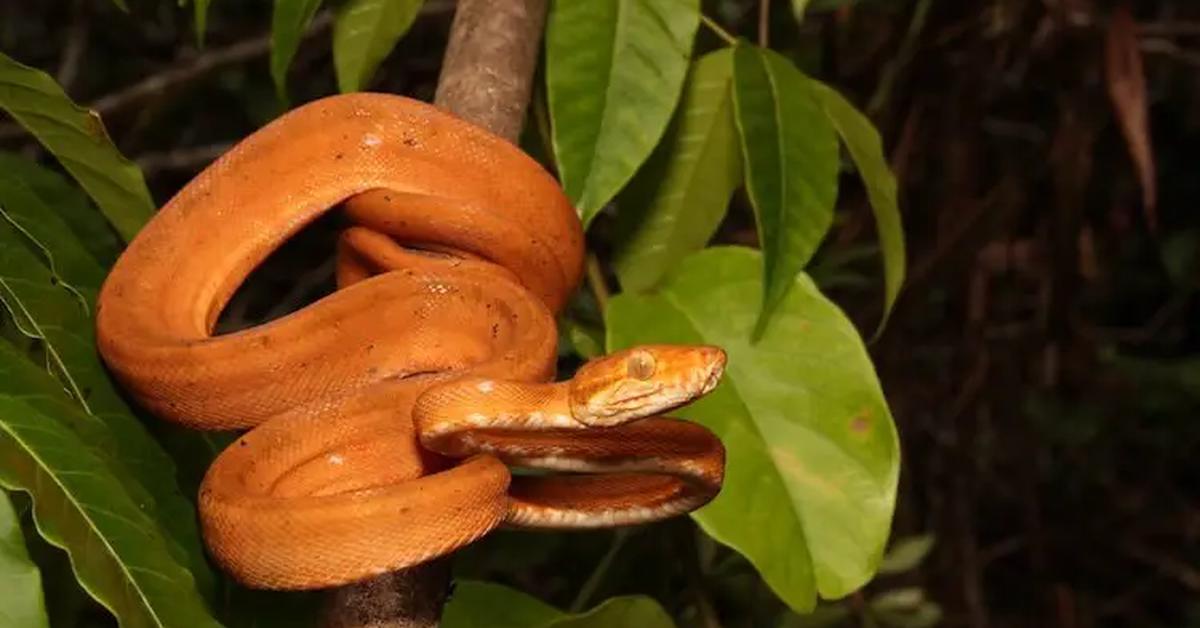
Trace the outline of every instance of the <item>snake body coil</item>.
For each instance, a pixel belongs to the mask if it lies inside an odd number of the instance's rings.
[[[723,449],[712,433],[691,423],[651,416],[688,402],[716,385],[725,355],[714,347],[645,346],[587,363],[571,381],[553,383],[557,336],[553,317],[579,283],[584,238],[575,212],[550,174],[509,143],[426,104],[396,96],[356,94],[326,98],[296,109],[242,141],[181,190],[135,238],[114,267],[100,294],[97,317],[98,349],[116,376],[145,407],[162,418],[201,430],[253,428],[217,457],[202,483],[198,507],[205,541],[214,559],[237,580],[260,588],[317,588],[342,584],[430,560],[471,542],[502,523],[532,527],[592,527],[654,520],[696,508],[717,494],[723,471]],[[354,224],[339,240],[338,292],[283,318],[240,332],[213,336],[214,321],[237,287],[266,256],[306,224],[341,202]],[[511,476],[504,463],[595,475]]]

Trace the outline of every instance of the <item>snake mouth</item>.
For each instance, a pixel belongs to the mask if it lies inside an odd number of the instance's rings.
[[[713,357],[709,360],[708,367],[705,372],[701,383],[693,397],[700,397],[705,395],[715,389],[724,373],[727,362],[727,358],[724,350],[713,348]]]

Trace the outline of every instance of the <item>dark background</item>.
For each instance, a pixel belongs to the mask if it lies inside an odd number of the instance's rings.
[[[1149,213],[1108,92],[1104,45],[1116,4],[1087,0],[878,0],[812,14],[799,26],[786,0],[776,0],[770,16],[770,43],[865,108],[879,126],[899,180],[909,254],[909,279],[885,335],[870,347],[902,436],[904,461],[894,535],[933,534],[935,551],[916,571],[870,584],[869,591],[917,585],[944,608],[945,626],[1200,626],[1200,222],[1200,102],[1200,1],[1170,0],[1131,2],[1146,85],[1158,202]],[[196,48],[190,10],[167,0],[131,0],[132,13],[121,14],[107,0],[2,0],[0,4],[0,51],[55,75],[74,99],[99,109],[118,147],[141,164],[160,203],[226,147],[281,112],[267,68],[269,1],[215,0],[205,48]],[[611,532],[560,540],[504,536],[458,563],[466,573],[503,579],[565,605],[610,542]],[[844,177],[837,224],[812,272],[869,337],[879,313],[879,275],[870,210],[852,172]],[[269,263],[226,311],[227,327],[278,315],[328,289],[326,255],[337,216],[318,223]],[[370,88],[431,100],[454,4],[429,0],[423,14],[376,76]],[[678,577],[671,569],[670,525],[638,532],[598,593],[649,592],[670,606]],[[335,92],[327,28],[302,43],[289,77],[293,104]],[[761,589],[712,582],[717,610],[728,626],[758,625]],[[705,12],[739,36],[757,38],[758,2],[705,2]],[[748,204],[739,196],[720,240],[752,241]],[[44,160],[39,148],[8,121],[0,121],[0,147]],[[603,219],[592,233],[595,249],[605,251]],[[719,45],[711,33],[701,32],[698,50]],[[660,557],[638,568],[637,555]]]

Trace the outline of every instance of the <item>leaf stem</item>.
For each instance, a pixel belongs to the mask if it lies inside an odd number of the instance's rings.
[[[576,614],[582,612],[589,601],[593,596],[610,568],[618,552],[624,545],[630,533],[629,529],[622,528],[615,531],[613,541],[608,550],[598,563],[596,567],[580,589],[569,609],[569,613]]]
[[[760,0],[759,6],[758,37],[758,45],[763,48],[769,47],[769,28],[770,0]]]
[[[905,35],[897,52],[890,63],[886,66],[881,75],[879,83],[865,110],[869,117],[880,112],[890,96],[893,86],[898,74],[910,62],[919,41],[919,37],[923,30],[932,4],[932,0],[918,0]]]
[[[700,18],[703,23],[707,27],[730,46],[734,46],[738,43],[737,38],[723,28],[716,22],[705,14],[701,13]]]
[[[604,277],[603,271],[597,256],[593,253],[588,253],[586,259],[586,280],[595,298],[603,319],[605,314],[610,295],[610,292]]]

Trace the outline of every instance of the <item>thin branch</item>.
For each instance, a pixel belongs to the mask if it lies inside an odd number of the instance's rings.
[[[104,117],[132,108],[148,100],[191,83],[225,67],[250,61],[269,53],[271,46],[271,36],[269,32],[255,37],[236,42],[224,47],[207,49],[197,55],[182,59],[170,66],[133,84],[96,99],[87,107]],[[302,38],[307,40],[326,31],[333,23],[333,12],[324,10],[315,16]],[[421,10],[421,15],[442,14],[454,9],[455,4],[451,0],[425,2]],[[26,130],[14,123],[0,124],[0,142],[24,135]],[[64,64],[69,51],[69,47],[64,56]],[[67,83],[60,75],[60,82]]]
[[[603,270],[597,257],[594,253],[588,253],[586,260],[586,277],[587,283],[597,303],[598,308],[602,314],[606,311],[610,295],[611,294],[604,276]]]
[[[76,0],[73,5],[71,21],[67,31],[67,38],[55,77],[64,90],[69,90],[78,76],[81,61],[87,48],[90,32],[87,11],[87,4],[82,0]]]
[[[1165,37],[1178,36],[1200,36],[1200,22],[1193,22],[1173,21],[1141,23],[1138,27],[1138,31],[1140,35]]]
[[[1200,52],[1190,51],[1179,46],[1170,40],[1155,38],[1140,40],[1139,47],[1142,52],[1153,54],[1159,54],[1180,61],[1189,65],[1200,66]]]
[[[737,38],[724,29],[719,24],[706,15],[702,14],[700,15],[702,23],[721,39],[731,46],[737,45]]]
[[[104,117],[108,116],[184,86],[227,66],[239,64],[267,54],[271,45],[270,33],[233,43],[226,47],[210,49],[190,59],[182,60],[163,70],[117,91],[101,97],[91,103],[88,108]],[[325,30],[332,24],[332,13],[326,10],[315,17],[304,37],[308,38]],[[14,122],[0,126],[0,141],[23,135],[26,131]]]
[[[146,176],[152,176],[160,172],[169,171],[195,171],[207,165],[226,152],[233,145],[227,141],[204,146],[180,148],[162,152],[150,153],[138,156],[135,160]]]
[[[434,104],[515,143],[521,130],[530,96],[545,14],[546,0],[459,0],[452,25]],[[442,558],[422,565],[333,590],[329,595],[324,625],[342,628],[433,628],[437,625],[449,588],[449,558]]]
[[[933,0],[918,0],[908,26],[907,32],[893,61],[888,64],[883,71],[877,88],[866,109],[868,115],[877,114],[886,104],[891,95],[895,81],[901,72],[910,62],[916,51],[921,34],[924,29]]]
[[[1157,550],[1136,540],[1132,540],[1122,545],[1121,549],[1127,556],[1156,569],[1161,575],[1174,579],[1177,583],[1194,592],[1200,592],[1200,570],[1169,552]]]
[[[628,539],[630,532],[630,528],[621,528],[616,530],[611,544],[578,592],[569,609],[570,613],[579,613],[586,609],[588,603],[594,595],[610,569],[617,555]]]
[[[770,5],[770,0],[760,0],[759,4],[758,27],[758,43],[760,47],[765,48],[769,47]]]

